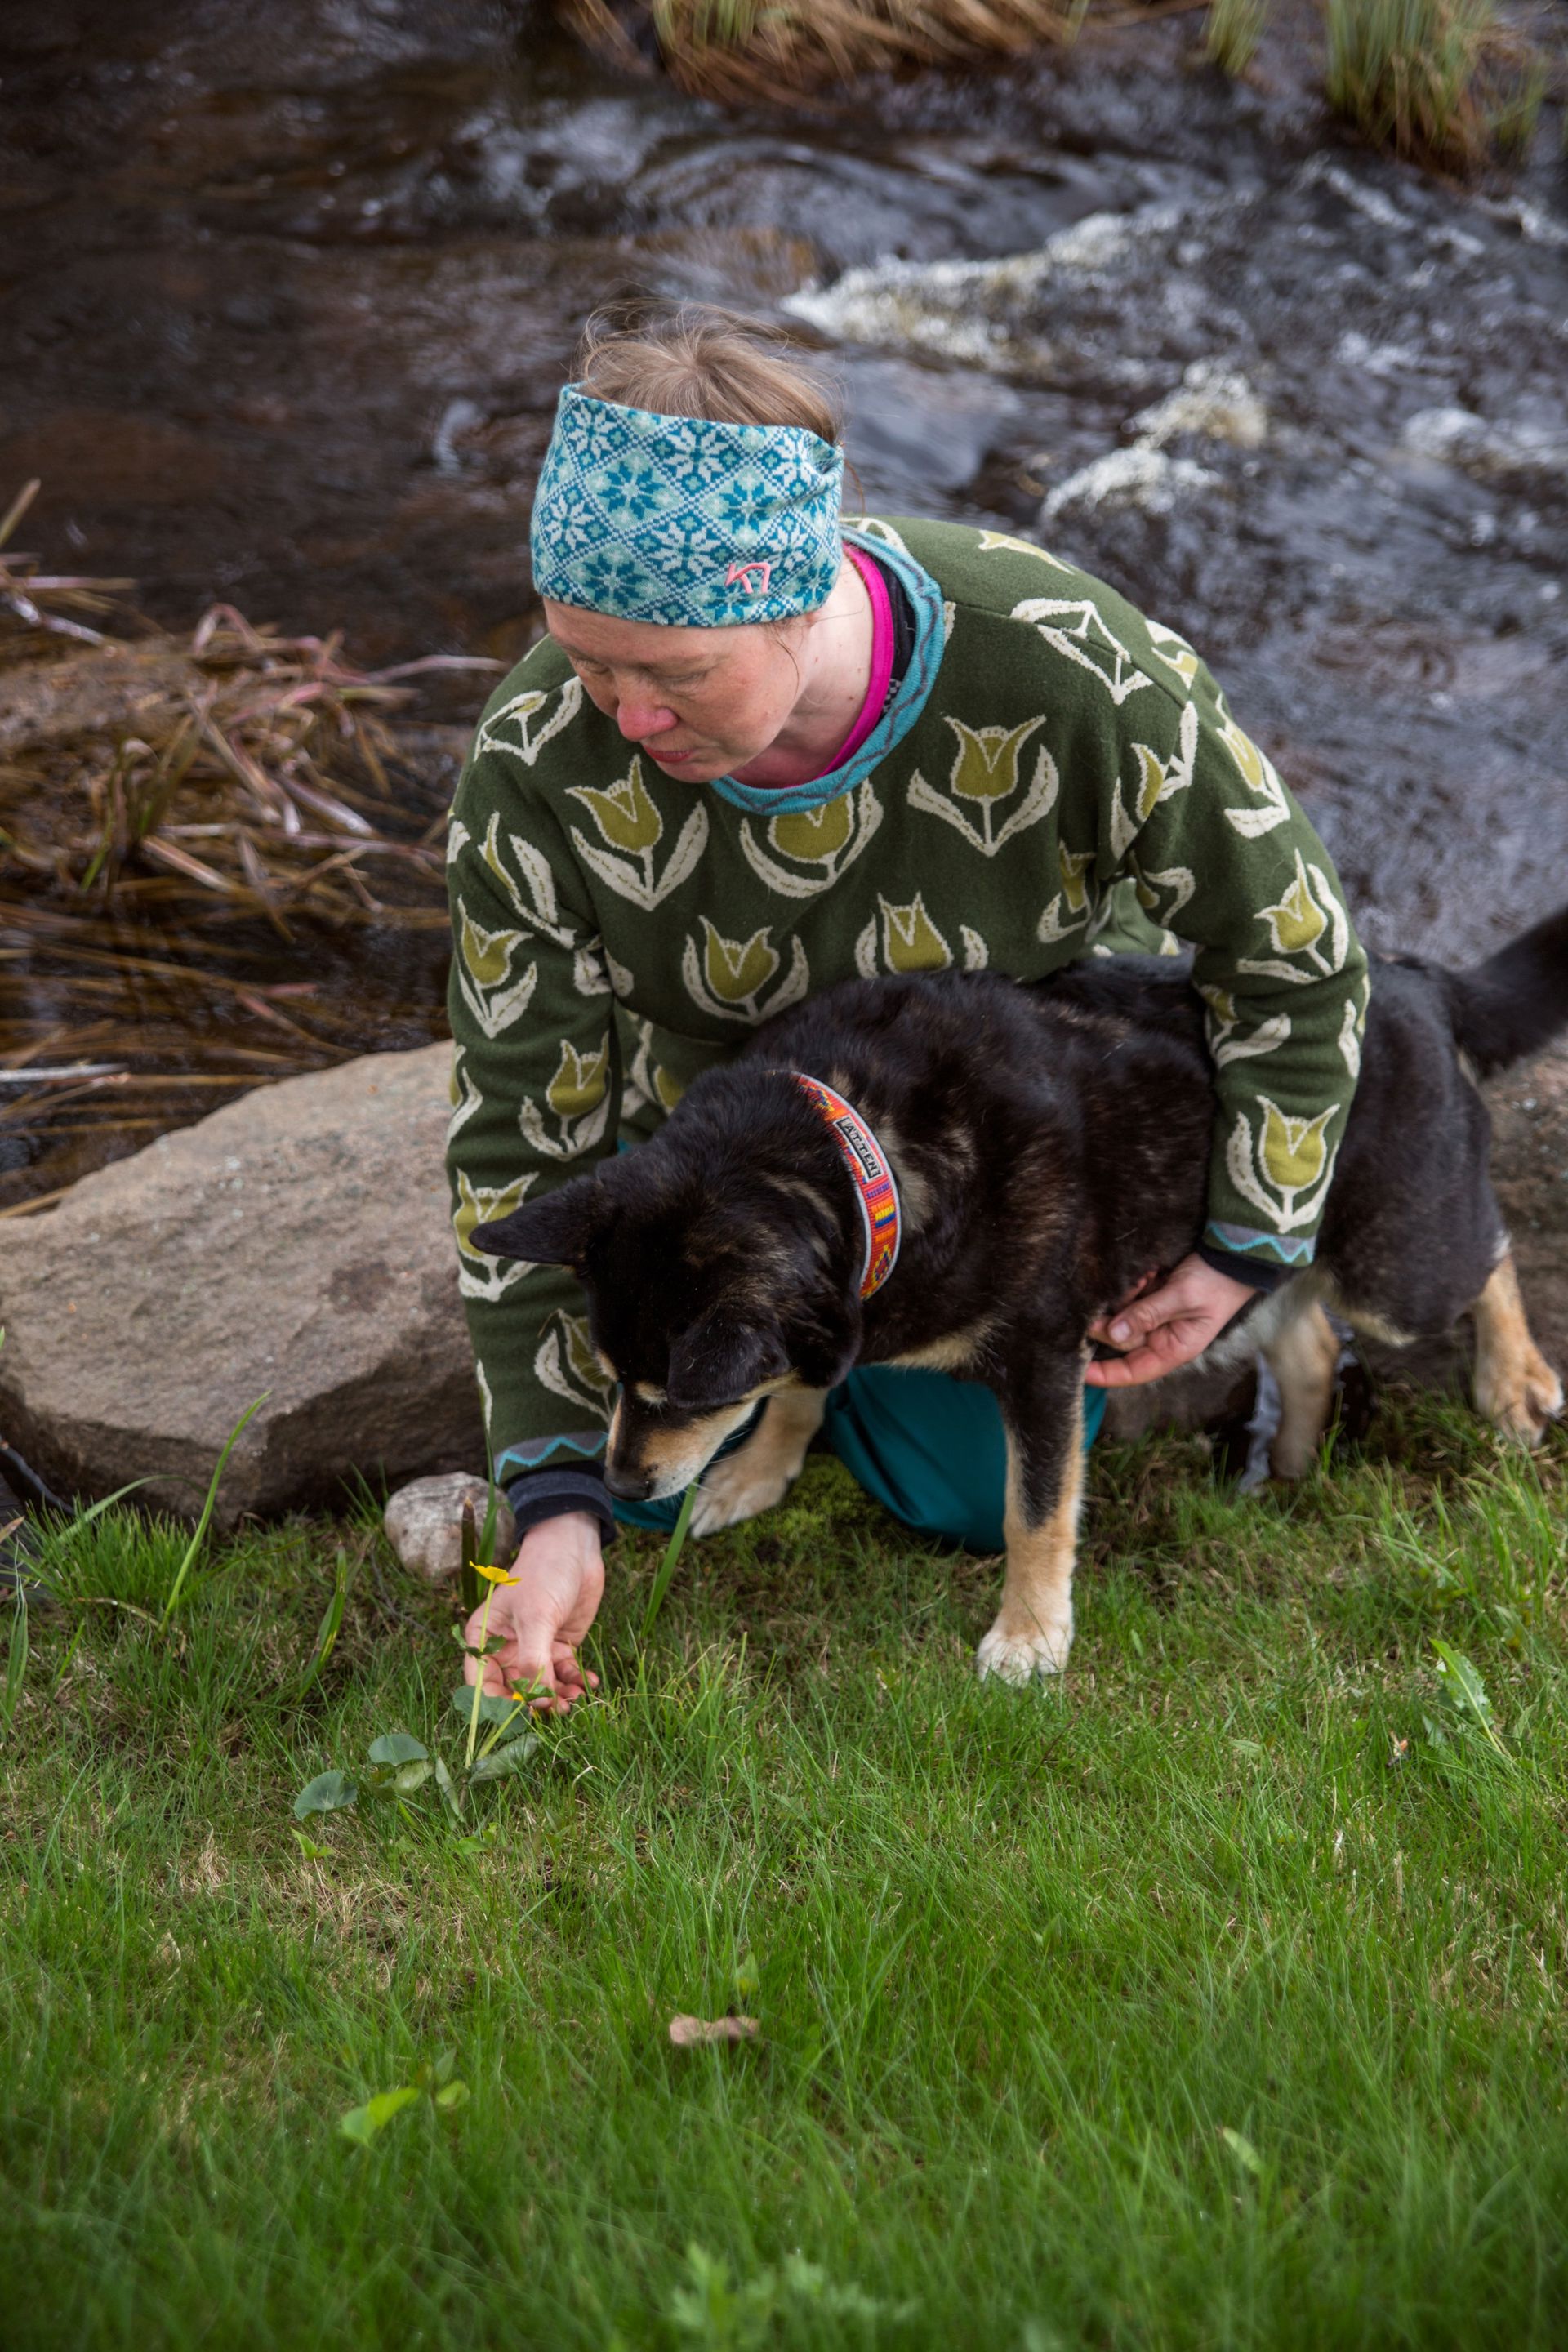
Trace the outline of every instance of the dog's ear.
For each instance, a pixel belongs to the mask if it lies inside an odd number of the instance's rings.
[[[472,1246],[487,1255],[542,1264],[580,1266],[594,1238],[608,1222],[612,1208],[595,1174],[578,1178],[496,1222],[477,1223],[469,1236]]]
[[[669,1404],[682,1411],[700,1411],[732,1402],[789,1370],[789,1360],[777,1328],[745,1324],[726,1314],[715,1313],[684,1332],[671,1347],[666,1394]]]

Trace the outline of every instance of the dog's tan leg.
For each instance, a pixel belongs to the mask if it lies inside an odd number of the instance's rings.
[[[793,1387],[772,1394],[755,1433],[737,1452],[711,1465],[702,1475],[691,1520],[692,1532],[699,1537],[743,1521],[780,1502],[803,1466],[809,1443],[822,1423],[826,1392]]]
[[[1030,1525],[1016,1437],[1008,1431],[1007,1488],[1004,1527],[1006,1553],[1005,1579],[999,1615],[978,1646],[977,1665],[982,1678],[994,1675],[1012,1685],[1025,1686],[1032,1678],[1058,1674],[1065,1667],[1073,1637],[1072,1584],[1083,1480],[1082,1390],[1075,1389],[1057,1500],[1038,1524]]]
[[[1270,1469],[1274,1477],[1289,1481],[1303,1477],[1313,1465],[1328,1423],[1340,1345],[1321,1307],[1314,1302],[1289,1319],[1263,1350],[1279,1388],[1281,1402],[1280,1423],[1270,1446]]]
[[[1506,1254],[1499,1263],[1471,1309],[1477,1336],[1473,1384],[1476,1409],[1505,1435],[1533,1448],[1542,1442],[1546,1423],[1563,1411],[1563,1391],[1560,1380],[1537,1349],[1529,1329],[1511,1254]]]

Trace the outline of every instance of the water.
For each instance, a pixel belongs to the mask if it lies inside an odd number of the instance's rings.
[[[1471,195],[1363,154],[1326,129],[1300,83],[1261,94],[1185,68],[1190,22],[952,80],[923,77],[811,110],[727,111],[586,60],[539,9],[474,0],[300,0],[249,13],[221,0],[13,0],[0,26],[0,193],[5,331],[0,348],[0,490],[35,472],[46,481],[28,539],[89,570],[134,572],[159,616],[185,625],[214,595],[292,626],[342,627],[367,661],[443,647],[514,658],[536,625],[525,566],[527,506],[555,394],[586,310],[627,291],[697,295],[795,320],[842,364],[853,409],[847,446],[868,504],[1036,530],[1194,641],[1314,813],[1372,941],[1468,957],[1568,896],[1568,224],[1552,166]],[[434,1034],[440,1018],[434,955],[383,939],[336,950],[356,1004],[330,1051]],[[70,1013],[67,979],[36,965],[34,1002]],[[472,687],[453,689],[445,716],[470,716]]]

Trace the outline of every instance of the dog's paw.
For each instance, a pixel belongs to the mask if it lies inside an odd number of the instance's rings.
[[[692,1535],[701,1537],[749,1519],[783,1500],[792,1481],[790,1475],[780,1472],[775,1460],[748,1461],[752,1447],[747,1446],[710,1466],[701,1476],[690,1522]]]
[[[1518,1360],[1510,1361],[1505,1370],[1477,1390],[1477,1410],[1507,1438],[1532,1449],[1542,1443],[1548,1422],[1561,1415],[1564,1402],[1563,1382],[1531,1342]]]
[[[1022,1632],[1010,1631],[1000,1617],[980,1643],[976,1655],[977,1670],[982,1680],[994,1676],[1016,1687],[1026,1687],[1033,1679],[1051,1677],[1065,1668],[1073,1637],[1071,1615],[1058,1626],[1034,1625]]]

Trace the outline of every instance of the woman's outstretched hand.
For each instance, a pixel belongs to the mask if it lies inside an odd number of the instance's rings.
[[[603,1596],[604,1574],[599,1522],[590,1512],[571,1512],[542,1521],[525,1534],[512,1567],[519,1581],[496,1587],[489,1611],[487,1633],[504,1645],[483,1661],[485,1689],[505,1696],[528,1684],[539,1686],[538,1711],[563,1714],[599,1679],[581,1665],[575,1653],[593,1623]],[[467,1640],[479,1644],[482,1609],[468,1620]],[[472,1685],[479,1664],[471,1656],[465,1660],[466,1679]]]
[[[1083,1376],[1088,1384],[1110,1388],[1141,1384],[1165,1375],[1197,1357],[1257,1293],[1254,1287],[1218,1271],[1194,1254],[1183,1260],[1161,1286],[1137,1298],[1089,1328],[1092,1339],[1127,1350],[1120,1359],[1090,1361]]]

